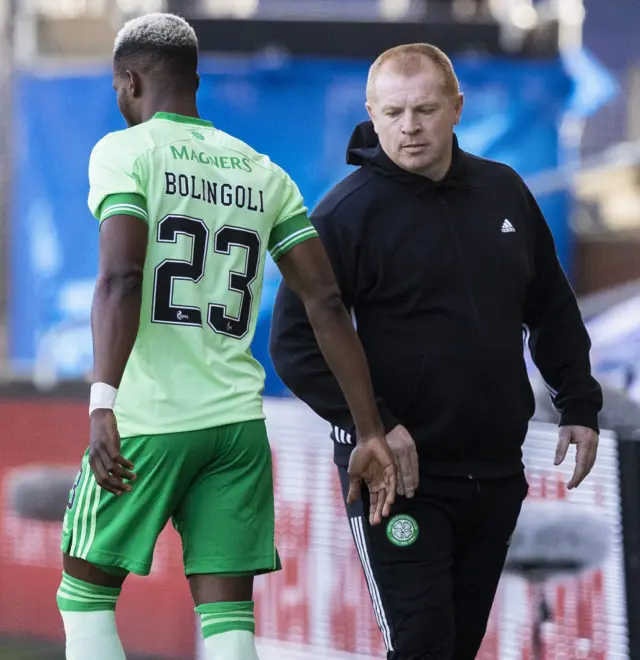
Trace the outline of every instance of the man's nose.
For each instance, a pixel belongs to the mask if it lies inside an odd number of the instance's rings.
[[[402,132],[407,135],[412,135],[418,132],[420,129],[419,125],[413,113],[405,113],[404,118],[403,116]]]

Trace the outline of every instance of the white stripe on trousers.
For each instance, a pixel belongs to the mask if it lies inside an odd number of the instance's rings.
[[[352,439],[351,435],[344,430],[336,426],[333,427],[335,441],[342,444],[352,444]]]
[[[383,636],[386,648],[388,652],[393,650],[389,625],[387,620],[379,590],[373,574],[364,533],[362,515],[349,519],[360,560],[363,567],[369,590],[377,623]]]

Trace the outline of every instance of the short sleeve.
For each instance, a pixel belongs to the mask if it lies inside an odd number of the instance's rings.
[[[148,222],[146,196],[142,179],[138,164],[138,154],[123,138],[123,133],[114,133],[108,135],[96,144],[91,154],[89,165],[89,192],[88,203],[91,213],[101,222],[114,215],[132,215]]]
[[[272,258],[276,261],[298,244],[319,236],[308,218],[308,211],[298,187],[290,177],[286,174],[281,188],[282,192],[282,202],[280,212],[276,219],[270,235],[269,248]]]

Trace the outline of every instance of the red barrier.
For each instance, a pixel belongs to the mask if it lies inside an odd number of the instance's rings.
[[[274,459],[277,527],[277,543],[284,567],[281,572],[256,579],[256,631],[265,645],[264,659],[293,660],[316,658],[383,658],[384,648],[344,511],[326,426],[299,403],[288,400],[268,400],[265,405]],[[60,523],[21,519],[9,508],[8,491],[16,475],[39,465],[50,470],[65,465],[69,470],[69,488],[87,442],[88,421],[85,403],[0,401],[0,505],[2,532],[0,551],[0,633],[62,640],[62,627],[54,598],[60,577]],[[616,446],[613,438],[602,438],[596,469],[581,488],[568,494],[563,485],[571,471],[571,461],[558,470],[552,467],[555,432],[534,427],[524,447],[532,500],[565,500],[586,506],[610,521],[612,531],[611,552],[602,566],[580,577],[546,585],[546,596],[555,617],[542,627],[543,660],[565,657],[592,660],[625,658],[627,641]],[[119,630],[127,652],[191,660],[195,657],[196,622],[182,567],[180,541],[170,525],[160,537],[149,578],[130,577],[118,607]],[[533,658],[532,623],[536,611],[534,590],[520,577],[504,576],[478,660],[529,660]]]

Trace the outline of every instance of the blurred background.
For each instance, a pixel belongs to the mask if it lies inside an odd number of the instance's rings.
[[[629,0],[0,0],[0,513],[0,660],[62,659],[62,628],[54,599],[60,575],[59,536],[70,485],[87,442],[87,380],[91,365],[90,307],[97,265],[97,226],[86,207],[89,150],[106,132],[123,128],[110,83],[110,54],[114,36],[126,19],[152,11],[173,11],[191,20],[202,49],[200,114],[275,159],[296,180],[311,208],[348,171],[343,154],[353,126],[365,118],[364,93],[368,65],[384,49],[407,42],[434,42],[453,58],[467,100],[458,136],[464,150],[508,163],[523,175],[535,194],[554,233],[560,257],[578,295],[593,341],[592,364],[606,391],[601,456],[589,481],[576,493],[563,489],[567,468],[552,468],[555,415],[534,368],[530,367],[539,403],[524,452],[531,492],[515,536],[480,658],[486,660],[640,658],[640,225],[640,1]],[[290,396],[270,366],[267,349],[272,301],[280,276],[269,262],[254,353],[267,370],[266,409],[276,469],[278,542],[285,570],[256,582],[257,622],[262,658],[383,658],[384,650],[339,495],[326,426]],[[173,529],[160,536],[151,577],[130,579],[119,606],[118,621],[129,658],[189,659],[200,657],[196,624],[181,567],[181,550]]]

